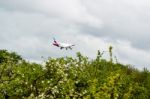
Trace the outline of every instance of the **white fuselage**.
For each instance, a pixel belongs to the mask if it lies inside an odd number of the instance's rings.
[[[66,48],[67,47],[71,47],[73,44],[61,43],[59,43],[59,46],[62,47]]]
[[[53,45],[59,47],[61,48],[59,49],[61,49],[65,48],[67,51],[68,47],[70,49],[72,49],[72,47],[76,45],[73,44],[61,43],[54,42]]]

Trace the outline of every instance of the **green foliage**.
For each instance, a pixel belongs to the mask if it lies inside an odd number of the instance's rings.
[[[9,61],[10,63],[10,61],[14,63],[17,63],[21,60],[23,60],[20,55],[18,55],[14,52],[9,53],[7,50],[0,50],[0,63],[6,62],[5,63]]]
[[[49,58],[45,63],[45,65],[27,62],[21,58],[22,57],[13,52],[9,52],[5,50],[0,50],[0,99],[19,99],[23,98],[28,99],[150,99],[150,72],[146,69],[139,71],[128,65],[124,65],[117,63],[113,63],[112,56],[112,48],[110,48],[110,62],[102,58],[103,52],[102,54],[99,50],[96,59],[91,60],[87,57],[78,52],[77,54],[77,58],[68,57],[62,58]]]

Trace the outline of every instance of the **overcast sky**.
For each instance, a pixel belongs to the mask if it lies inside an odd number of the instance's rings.
[[[111,45],[114,47],[114,53],[117,58],[119,62],[126,64],[131,64],[139,69],[146,67],[150,70],[150,0],[0,0],[0,49],[6,49],[10,51],[14,51],[21,55],[26,59],[32,61],[36,61],[38,62],[42,60],[41,56],[45,58],[52,57],[75,56],[78,51],[87,56],[93,58],[96,56],[97,50],[106,51],[108,50],[108,46]],[[53,36],[59,41],[72,43],[76,44],[73,50],[65,51],[67,50],[61,50],[51,45]],[[105,53],[104,57],[107,57],[107,53]]]

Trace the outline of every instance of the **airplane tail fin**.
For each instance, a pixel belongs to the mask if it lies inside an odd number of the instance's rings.
[[[58,44],[54,37],[53,36],[54,43],[57,43]]]

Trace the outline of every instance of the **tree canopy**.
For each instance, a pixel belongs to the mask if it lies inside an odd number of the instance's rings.
[[[108,61],[102,57],[103,53],[102,54],[99,50],[96,58],[92,60],[78,52],[76,58],[68,57],[54,58],[50,58],[46,60],[44,65],[30,62],[24,60],[21,56],[14,52],[9,52],[6,50],[0,50],[0,99],[35,99],[33,98],[40,99],[150,99],[150,73],[145,67],[142,72],[138,70],[129,65],[125,65],[118,63],[114,63],[112,57],[112,46],[110,49],[110,61]]]

